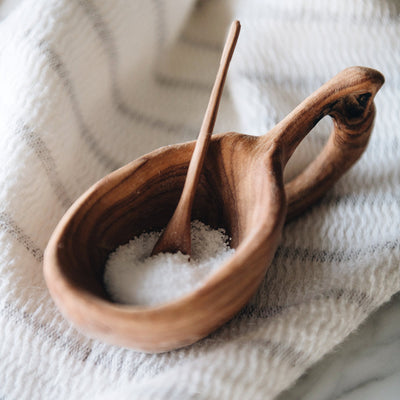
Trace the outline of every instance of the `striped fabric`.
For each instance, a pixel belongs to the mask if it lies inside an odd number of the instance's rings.
[[[400,170],[398,161],[400,129],[400,1],[316,0],[205,0],[197,2],[185,0],[112,1],[66,0],[27,0],[17,3],[6,1],[0,13],[0,254],[0,399],[199,399],[273,399],[356,328],[373,311],[400,289],[400,247],[399,236],[400,208]],[[157,147],[196,138],[216,71],[226,30],[234,16],[242,21],[242,31],[233,60],[215,131],[235,130],[258,135],[265,133],[305,97],[342,69],[351,65],[364,65],[382,70],[387,82],[376,98],[378,117],[368,150],[358,164],[313,209],[285,227],[282,243],[259,291],[237,317],[209,337],[187,348],[159,355],[150,355],[105,344],[80,334],[61,316],[48,294],[42,274],[43,251],[51,233],[61,216],[80,193],[107,173]],[[288,179],[318,154],[329,134],[330,121],[322,121],[296,152],[287,169]]]

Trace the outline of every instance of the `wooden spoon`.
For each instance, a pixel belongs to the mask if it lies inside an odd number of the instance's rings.
[[[215,124],[218,108],[230,61],[232,57],[239,34],[240,30],[240,25],[239,21],[234,21],[231,26],[224,48],[216,78],[194,150],[189,166],[186,179],[180,200],[174,213],[166,228],[157,242],[152,252],[152,256],[162,252],[168,252],[175,253],[179,251],[184,254],[191,255],[191,213],[195,194],[213,129]]]
[[[236,133],[225,133],[212,136],[193,206],[193,216],[213,226],[224,227],[232,237],[231,245],[236,248],[235,253],[196,290],[179,299],[154,307],[115,304],[109,298],[103,284],[104,267],[109,253],[141,232],[163,228],[170,219],[181,193],[187,169],[195,146],[194,142],[168,146],[152,152],[108,175],[93,186],[74,203],[58,224],[47,246],[44,259],[44,275],[52,297],[65,316],[86,333],[112,343],[149,352],[161,352],[188,345],[202,338],[231,318],[246,304],[261,283],[277,249],[285,219],[297,215],[322,196],[360,156],[367,144],[372,129],[375,113],[374,96],[385,80],[377,70],[354,66],[341,72],[304,101],[280,123],[264,136],[257,137]],[[300,142],[318,121],[328,114],[335,120],[333,132],[321,154],[297,177],[285,186],[283,180],[283,171],[287,162]]]

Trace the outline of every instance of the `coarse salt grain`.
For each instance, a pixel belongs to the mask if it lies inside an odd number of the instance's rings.
[[[163,253],[150,257],[151,252],[160,235],[160,232],[144,233],[132,240],[127,244],[119,247],[109,257],[105,267],[104,282],[107,291],[113,300],[119,303],[141,305],[154,305],[173,300],[182,296],[199,287],[207,276],[220,266],[228,258],[233,254],[234,250],[229,247],[229,239],[224,230],[220,229],[215,230],[199,221],[193,221],[191,225],[192,251],[190,262],[188,256],[181,253],[172,254],[168,253]]]

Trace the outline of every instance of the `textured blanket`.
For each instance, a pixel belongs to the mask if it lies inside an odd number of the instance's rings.
[[[303,0],[214,0],[194,2],[186,0],[112,1],[67,0],[0,2],[0,218],[0,399],[199,399],[273,399],[354,330],[371,313],[400,289],[400,170],[399,163],[400,113],[400,1],[378,1],[334,0],[327,2]],[[81,193],[107,173],[160,146],[195,139],[214,79],[225,34],[233,17],[241,20],[242,30],[230,70],[215,131],[235,131],[263,135],[314,90],[344,68],[356,64],[380,69],[387,81],[376,97],[377,119],[367,151],[353,169],[317,205],[285,227],[281,245],[259,291],[239,315],[210,336],[189,347],[154,356],[92,340],[77,331],[60,314],[49,295],[42,273],[43,250],[58,220]],[[331,122],[323,120],[295,153],[286,173],[288,178],[296,174],[319,153],[330,133]]]

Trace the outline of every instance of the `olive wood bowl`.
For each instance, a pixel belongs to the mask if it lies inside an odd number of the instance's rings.
[[[162,352],[191,344],[204,337],[230,319],[245,305],[261,283],[277,249],[285,219],[296,216],[321,197],[360,156],[367,144],[375,116],[374,96],[384,82],[383,76],[376,70],[360,67],[352,67],[341,72],[306,99],[266,135],[257,137],[236,133],[215,134],[211,139],[195,198],[192,219],[199,219],[212,226],[225,228],[232,239],[231,244],[237,251],[205,280],[204,284],[192,292],[174,301],[152,307],[117,304],[110,300],[103,283],[103,272],[108,255],[121,245],[145,231],[161,230],[168,223],[179,199],[195,143],[191,142],[164,147],[147,154],[106,176],[84,193],[70,208],[58,224],[46,248],[44,262],[44,274],[51,296],[66,318],[89,335],[111,343],[148,352]],[[285,186],[283,180],[284,167],[300,142],[318,121],[329,114],[334,122],[333,132],[321,153],[303,172]]]

